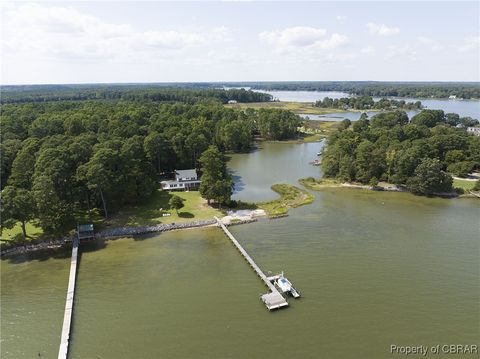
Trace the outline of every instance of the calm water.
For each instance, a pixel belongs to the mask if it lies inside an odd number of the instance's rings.
[[[301,117],[311,119],[309,120],[332,121],[340,121],[345,119],[349,119],[351,121],[356,121],[360,119],[362,112],[358,112],[348,111],[350,112],[345,112],[331,113],[322,115],[308,114],[300,114]],[[379,113],[379,112],[370,111],[366,111],[367,116],[370,118],[375,115]],[[410,119],[413,116],[419,112],[415,111],[406,111],[406,112]]]
[[[107,242],[105,248],[100,245],[83,246],[79,269],[70,358],[388,358],[390,345],[429,345],[449,343],[477,343],[480,336],[479,233],[480,201],[465,199],[451,200],[422,198],[407,194],[370,192],[344,189],[316,192],[316,201],[311,205],[292,210],[288,218],[232,227],[232,231],[265,271],[275,273],[284,270],[304,296],[287,309],[269,313],[257,297],[267,290],[234,248],[216,228],[171,232],[141,240],[125,239]],[[2,335],[1,358],[56,357],[68,274],[68,260],[63,258],[42,258],[25,261],[18,263],[2,260]],[[262,143],[262,150],[246,155],[234,155],[230,163],[239,184],[235,197],[247,200],[276,198],[269,188],[273,182],[295,182],[297,178],[319,172],[318,168],[307,164],[322,144],[294,144]]]
[[[457,113],[462,117],[469,116],[480,120],[480,100],[434,99],[400,98],[408,102],[412,102],[421,101],[425,108],[434,109],[441,109],[448,113]],[[349,97],[347,93],[339,92],[301,91],[262,91],[270,94],[281,101],[308,102],[313,102],[328,97],[335,99],[336,98]],[[354,121],[360,117],[360,113],[356,112],[349,112],[345,113],[342,113],[343,118],[347,118]],[[327,119],[321,119],[324,120],[338,120],[331,116],[326,115]],[[311,119],[316,119],[314,115],[309,115]],[[410,116],[416,112],[411,111]],[[379,100],[381,98],[374,98],[375,100]],[[332,114],[335,116],[339,114]]]
[[[272,91],[256,90],[252,90],[254,91],[267,93],[272,95],[275,100],[290,102],[314,102],[318,100],[323,100],[323,98],[328,97],[335,99],[350,97],[348,93],[343,92],[331,91]]]

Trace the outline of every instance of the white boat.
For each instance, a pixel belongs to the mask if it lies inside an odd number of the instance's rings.
[[[275,281],[275,283],[280,290],[284,293],[290,293],[294,298],[298,298],[301,296],[300,295],[293,286],[289,280],[282,275]]]

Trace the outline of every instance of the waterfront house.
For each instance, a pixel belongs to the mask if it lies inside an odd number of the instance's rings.
[[[470,133],[471,133],[477,136],[480,136],[480,127],[467,127],[467,132]]]
[[[230,100],[229,99],[228,104],[235,104],[238,102],[235,100]]]
[[[194,169],[189,169],[185,170],[175,170],[175,180],[162,181],[161,184],[163,190],[191,190],[198,189],[201,182],[198,178],[197,171]]]

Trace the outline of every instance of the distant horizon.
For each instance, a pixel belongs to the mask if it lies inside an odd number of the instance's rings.
[[[94,85],[152,85],[163,84],[161,85],[176,84],[240,84],[285,83],[378,83],[415,84],[427,83],[432,84],[438,83],[439,84],[476,84],[480,85],[480,81],[458,81],[454,80],[450,81],[426,80],[403,80],[399,81],[391,80],[264,80],[242,80],[240,81],[166,81],[144,82],[87,82],[65,83],[36,83],[6,84],[0,84],[0,87],[44,86],[53,86]]]

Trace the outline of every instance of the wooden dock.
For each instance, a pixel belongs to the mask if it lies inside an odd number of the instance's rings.
[[[69,278],[66,301],[62,331],[61,336],[60,349],[59,347],[58,359],[66,359],[68,354],[68,349],[73,309],[76,278],[77,264],[78,250],[79,240],[76,236],[73,241],[71,262]]]
[[[270,280],[270,278],[265,275],[252,258],[245,250],[230,232],[220,219],[214,217],[219,225],[227,236],[239,251],[260,278],[270,290],[272,292],[261,295],[261,299],[265,304],[269,310],[276,309],[283,307],[288,306],[288,302],[273,284]]]

